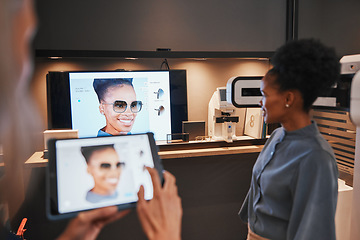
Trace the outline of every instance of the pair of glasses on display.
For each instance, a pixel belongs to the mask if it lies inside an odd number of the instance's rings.
[[[104,104],[109,105],[113,105],[113,110],[118,113],[122,113],[126,111],[128,104],[126,101],[121,100],[117,100],[112,103],[101,103]],[[143,103],[140,101],[134,101],[130,103],[130,108],[131,112],[136,113],[140,112],[142,108]]]
[[[106,171],[108,171],[112,169],[113,168],[118,169],[125,165],[125,163],[123,162],[119,162],[115,164],[107,163],[102,163],[98,165],[100,166],[98,166],[101,170]]]

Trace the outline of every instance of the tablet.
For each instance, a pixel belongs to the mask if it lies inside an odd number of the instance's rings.
[[[54,220],[67,218],[76,216],[79,212],[112,205],[117,205],[119,210],[134,207],[138,199],[137,192],[142,184],[145,190],[145,199],[150,200],[153,196],[153,189],[151,177],[144,166],[152,167],[157,169],[161,180],[163,182],[162,167],[152,132],[145,134],[137,134],[103,137],[75,139],[49,140],[48,144],[49,154],[49,159],[47,171],[47,184],[46,205],[48,218]]]

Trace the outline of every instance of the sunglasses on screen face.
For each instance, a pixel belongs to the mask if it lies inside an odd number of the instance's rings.
[[[101,163],[99,166],[100,169],[106,171],[110,170],[112,168],[120,169],[119,168],[125,165],[125,163],[123,162],[117,162],[116,164],[106,163]]]
[[[128,106],[128,104],[126,101],[120,100],[115,100],[114,103],[101,103],[104,104],[109,105],[113,105],[113,110],[118,113],[122,113],[125,112]],[[130,103],[130,108],[131,112],[136,113],[140,112],[142,108],[142,104],[143,105],[141,101],[134,101]]]

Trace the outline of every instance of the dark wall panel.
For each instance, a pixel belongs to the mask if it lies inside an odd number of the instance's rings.
[[[308,38],[310,37],[319,39],[324,43],[335,48],[339,56],[350,54],[360,54],[360,13],[359,15],[360,4],[360,0],[347,0],[343,1],[335,0],[319,0],[315,1],[311,0],[301,0],[299,3],[299,38]]]
[[[116,0],[100,1],[95,0],[81,1],[74,1],[68,0],[58,1],[38,0],[36,4],[40,23],[38,34],[35,41],[36,49],[98,50],[137,51],[154,51],[158,48],[170,48],[174,51],[273,51],[285,42],[286,8],[286,0],[271,1],[265,0],[210,0],[150,0],[120,1]]]

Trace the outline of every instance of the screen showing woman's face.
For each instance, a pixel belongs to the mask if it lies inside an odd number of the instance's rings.
[[[129,85],[119,85],[121,86],[113,87],[108,89],[103,100],[107,103],[113,103],[117,100],[126,101],[127,105],[126,111],[122,113],[114,112],[113,105],[109,104],[101,104],[100,108],[103,107],[103,113],[106,119],[106,125],[104,130],[108,133],[113,135],[126,134],[131,131],[137,115],[137,113],[133,113],[130,108],[130,104],[136,100],[136,94],[133,87]]]
[[[87,171],[94,179],[94,187],[91,191],[98,194],[103,195],[111,195],[115,193],[119,180],[122,169],[122,165],[120,161],[119,157],[114,148],[106,148],[104,149],[98,150],[92,153],[91,157],[89,159]]]

